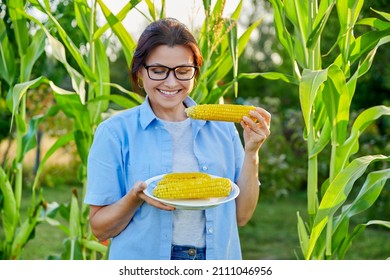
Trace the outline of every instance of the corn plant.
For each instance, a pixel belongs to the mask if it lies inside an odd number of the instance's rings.
[[[16,128],[16,138],[17,154],[8,172],[0,168],[1,204],[2,222],[5,240],[1,240],[1,258],[6,259],[18,259],[24,247],[33,234],[38,222],[45,220],[62,228],[69,236],[63,258],[72,259],[81,259],[96,258],[98,252],[104,257],[107,248],[96,241],[89,230],[87,206],[79,202],[74,191],[67,211],[62,211],[69,221],[69,226],[59,224],[53,216],[57,211],[45,202],[42,195],[42,190],[38,190],[39,184],[39,177],[47,160],[56,150],[72,141],[76,142],[78,152],[82,162],[78,178],[85,184],[86,178],[86,164],[89,147],[92,141],[94,129],[102,118],[101,113],[106,111],[111,100],[125,107],[131,107],[142,102],[141,97],[116,85],[110,84],[108,62],[103,34],[107,26],[98,29],[96,25],[96,3],[91,8],[86,1],[73,1],[77,23],[90,47],[88,56],[84,58],[81,53],[52,14],[49,1],[6,1],[6,7],[11,21],[17,48],[17,54],[8,38],[5,19],[1,19],[0,25],[1,39],[1,79],[6,82],[9,89],[7,95],[7,104],[12,113],[13,123]],[[43,157],[32,186],[31,207],[28,217],[23,222],[20,213],[20,204],[23,187],[22,171],[24,155],[36,146],[36,134],[39,124],[49,117],[53,117],[60,110],[74,120],[74,130],[59,138]],[[31,72],[35,62],[43,52],[46,42],[52,49],[54,57],[64,66],[72,81],[71,90],[60,88],[47,78],[43,76],[31,78]],[[26,101],[28,91],[44,84],[50,85],[57,103],[46,114],[33,117],[27,124],[26,115]],[[45,24],[39,19],[26,12],[27,3],[47,15],[50,20]],[[116,86],[129,97],[110,95],[110,86]],[[123,43],[131,44],[132,40],[122,28],[119,33]],[[77,71],[66,59],[66,52],[71,54],[77,65]],[[28,30],[28,26],[38,26],[34,35]],[[123,8],[128,10],[132,9],[134,1]],[[15,66],[14,61],[20,61],[18,72]],[[56,37],[51,33],[57,30]]]
[[[217,0],[213,7],[210,0],[203,0],[203,6],[205,14],[205,19],[198,34],[198,42],[204,58],[204,63],[201,69],[201,73],[196,86],[191,96],[199,103],[216,103],[233,89],[236,98],[238,94],[238,79],[248,76],[239,76],[238,60],[249,40],[253,31],[261,24],[262,19],[258,19],[247,28],[240,37],[238,34],[238,22],[242,9],[243,1],[240,1],[230,17],[228,18],[223,17],[223,13],[226,1],[222,0]],[[228,77],[232,74],[232,78]]]
[[[390,115],[390,108],[383,105],[369,108],[360,113],[356,119],[350,120],[350,109],[354,94],[360,94],[356,87],[358,79],[370,70],[377,50],[390,41],[390,14],[374,10],[378,16],[377,18],[361,18],[360,14],[364,1],[360,0],[305,0],[301,1],[289,0],[270,0],[274,10],[274,24],[278,40],[293,61],[291,75],[279,73],[268,73],[265,78],[277,77],[289,83],[298,85],[301,109],[305,125],[304,135],[307,145],[308,162],[307,179],[307,209],[309,221],[305,222],[300,213],[297,213],[298,222],[297,226],[302,254],[305,259],[343,259],[351,245],[354,238],[368,226],[378,225],[390,228],[390,221],[372,220],[356,226],[350,231],[352,217],[370,208],[376,201],[390,175],[390,169],[386,167],[390,155],[359,155],[359,138],[368,126],[380,118]],[[329,50],[321,50],[321,40],[324,32],[334,32],[334,26],[328,25],[328,20],[333,10],[336,10],[340,31],[333,47]],[[320,184],[318,177],[319,156],[330,145],[331,154],[328,162],[329,172],[326,180]],[[357,37],[353,36],[356,25],[368,25],[370,30]],[[328,64],[324,66],[323,56],[332,54],[336,58]],[[355,197],[351,197],[351,189],[360,190]],[[379,163],[382,168],[369,172]],[[365,179],[362,184],[358,183],[360,178]]]
[[[27,20],[15,10],[24,8],[24,1],[18,0],[14,1],[6,1],[7,9],[7,17],[0,18],[0,31],[1,35],[0,48],[0,78],[5,84],[1,86],[1,97],[6,99],[7,106],[13,113],[15,135],[17,146],[15,159],[6,162],[6,166],[0,168],[0,204],[2,231],[2,237],[0,241],[0,259],[18,259],[24,246],[33,235],[43,208],[43,200],[41,195],[35,188],[31,189],[31,203],[27,217],[22,217],[20,212],[23,187],[23,160],[27,152],[33,148],[36,144],[28,127],[26,115],[26,97],[18,94],[27,88],[37,86],[36,82],[31,79],[33,66],[44,50],[44,33],[39,31],[33,37],[29,32],[27,25]],[[37,117],[32,123],[41,117]]]

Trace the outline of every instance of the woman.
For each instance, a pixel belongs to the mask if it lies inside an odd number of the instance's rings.
[[[173,18],[166,18],[150,24],[141,35],[134,56],[131,69],[132,81],[146,92],[146,99],[141,105],[116,115],[101,123],[98,128],[90,151],[88,165],[88,189],[85,200],[90,206],[90,222],[93,232],[99,240],[112,239],[109,259],[241,259],[241,252],[237,226],[243,226],[249,221],[257,205],[259,194],[258,165],[259,160],[258,152],[269,133],[271,115],[263,109],[258,108],[250,113],[257,121],[245,116],[241,122],[244,132],[245,149],[243,148],[234,123],[193,120],[187,118],[184,109],[196,104],[189,96],[202,63],[202,57],[198,46],[193,36],[183,24]],[[240,194],[235,200],[215,207],[203,210],[181,210],[164,204],[145,195],[143,191],[146,187],[145,181],[153,176],[174,172],[195,172],[199,171],[228,178],[239,186]]]

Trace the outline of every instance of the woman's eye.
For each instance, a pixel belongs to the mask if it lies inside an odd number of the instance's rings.
[[[167,70],[166,68],[158,67],[154,67],[149,69],[155,74],[164,74],[168,71]]]

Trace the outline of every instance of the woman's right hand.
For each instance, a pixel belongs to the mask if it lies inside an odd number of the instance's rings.
[[[150,205],[160,209],[163,210],[171,211],[176,209],[176,208],[165,204],[148,196],[143,192],[146,188],[147,186],[145,182],[139,181],[135,183],[132,190],[131,190],[138,199],[144,201]]]

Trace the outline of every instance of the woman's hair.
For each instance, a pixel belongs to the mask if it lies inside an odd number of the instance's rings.
[[[131,66],[131,82],[135,91],[140,92],[140,88],[138,78],[138,72],[145,62],[148,56],[153,49],[159,46],[164,45],[171,47],[178,45],[183,45],[188,47],[192,50],[194,57],[194,64],[199,67],[202,65],[203,59],[198,45],[193,35],[185,25],[179,21],[173,18],[165,18],[154,22],[149,25],[140,36],[137,47],[134,54]],[[198,77],[199,71],[196,74]]]

